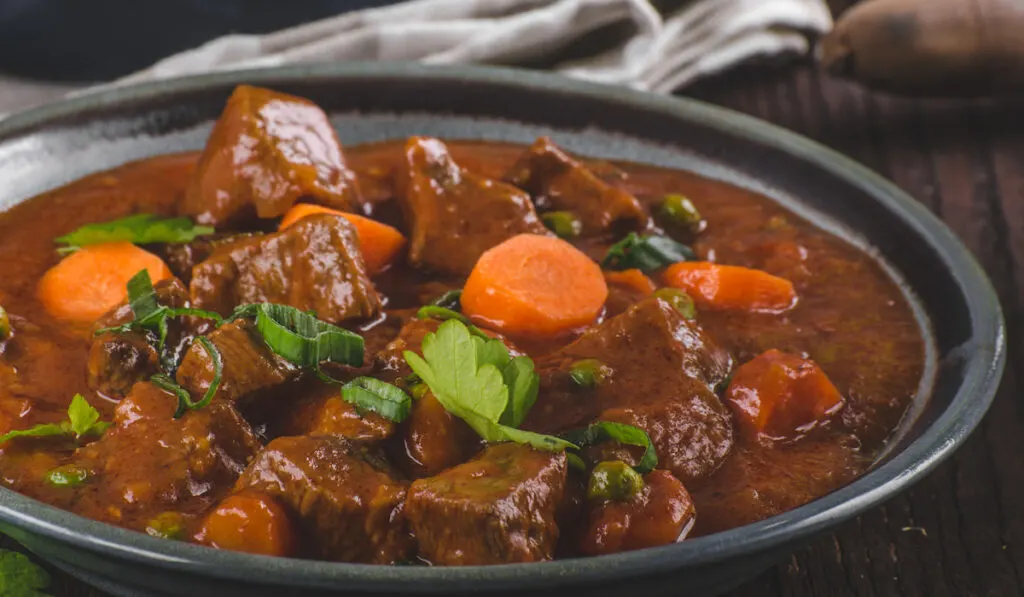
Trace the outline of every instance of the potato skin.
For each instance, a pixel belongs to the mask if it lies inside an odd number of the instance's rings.
[[[931,95],[951,97],[968,97],[1024,91],[1024,4],[1018,0],[867,0],[857,4],[840,16],[833,29],[820,43],[820,63],[829,73],[857,81],[871,88],[907,95]]]

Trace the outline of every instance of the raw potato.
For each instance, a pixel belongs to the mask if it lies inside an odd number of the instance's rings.
[[[897,93],[951,96],[975,96],[1024,90],[1024,3],[1019,0],[868,0],[855,5],[838,19],[834,28],[821,42],[821,63],[830,73],[859,81],[870,87]]]

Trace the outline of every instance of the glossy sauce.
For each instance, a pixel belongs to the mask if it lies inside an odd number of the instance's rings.
[[[702,328],[740,364],[773,347],[817,361],[847,401],[840,422],[791,443],[766,446],[740,436],[725,464],[708,478],[687,486],[698,516],[692,536],[730,528],[790,509],[842,486],[865,471],[916,395],[924,370],[925,349],[921,331],[902,292],[877,263],[852,246],[816,228],[774,202],[746,190],[684,172],[630,164],[617,164],[626,175],[620,183],[650,209],[667,193],[681,193],[694,200],[708,224],[692,246],[705,259],[761,269],[793,281],[800,298],[797,307],[783,315],[707,311],[697,315]],[[63,419],[69,396],[80,392],[110,420],[116,403],[90,391],[84,380],[90,333],[51,319],[34,296],[37,279],[60,259],[52,240],[88,223],[111,220],[137,212],[172,215],[196,162],[197,153],[151,158],[92,176],[25,202],[0,215],[0,302],[12,317],[17,334],[0,349],[0,432]],[[95,503],[33,477],[62,463],[66,451],[24,453],[6,448],[0,456],[0,481],[24,493],[84,515],[133,527],[134,521],[114,520],[95,511]],[[346,148],[346,155],[374,217],[406,231],[393,197],[392,174],[402,159],[402,142]],[[386,301],[384,311],[401,315],[463,282],[460,278],[430,276],[399,263],[372,280]],[[450,142],[452,155],[465,169],[499,179],[523,152],[520,146],[475,142]],[[359,328],[366,334],[367,354],[379,350],[398,333],[394,318],[385,317]],[[512,338],[517,347],[537,358],[573,340],[543,341]],[[608,245],[603,240],[578,245],[591,256],[600,259]],[[606,317],[616,314],[615,301],[609,300]]]

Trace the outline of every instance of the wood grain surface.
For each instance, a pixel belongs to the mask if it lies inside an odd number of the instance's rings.
[[[851,84],[821,76],[808,64],[777,70],[743,69],[699,83],[682,93],[760,117],[824,143],[888,177],[946,221],[981,261],[1000,295],[1009,328],[1009,365],[994,406],[982,425],[951,459],[911,490],[797,552],[730,595],[734,597],[1006,597],[1024,595],[1024,418],[1021,407],[1022,343],[1024,304],[1024,123],[1024,99],[955,102],[900,99],[867,92]],[[16,92],[10,81],[0,80],[0,112],[53,96],[53,92]],[[54,570],[52,593],[57,597],[106,597]],[[11,549],[14,542],[0,538],[0,544]],[[832,1],[837,10],[851,3]]]

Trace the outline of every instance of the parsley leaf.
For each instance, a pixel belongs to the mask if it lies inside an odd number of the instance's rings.
[[[414,372],[430,389],[445,409],[466,422],[487,442],[511,441],[530,445],[539,449],[557,451],[575,446],[565,440],[516,428],[536,399],[539,377],[533,370],[533,363],[526,357],[511,358],[505,345],[499,340],[477,336],[463,323],[457,319],[448,319],[435,331],[424,338],[421,356],[410,351],[404,351],[404,358]]]
[[[90,224],[79,228],[69,234],[56,238],[55,243],[68,245],[57,250],[62,253],[74,252],[83,246],[108,242],[127,241],[135,244],[170,243],[183,243],[190,242],[199,236],[214,233],[214,228],[206,226],[198,226],[186,217],[172,218],[160,218],[151,214],[138,214],[107,222]]]
[[[0,595],[7,597],[49,597],[43,591],[50,583],[50,576],[44,569],[34,563],[24,554],[8,550],[0,550]]]
[[[88,435],[101,436],[112,423],[106,422],[101,422],[99,412],[87,402],[81,394],[75,394],[68,408],[68,420],[57,424],[50,423],[37,425],[29,429],[15,430],[9,432],[0,437],[0,445],[16,437],[32,437],[67,436],[77,440]]]

